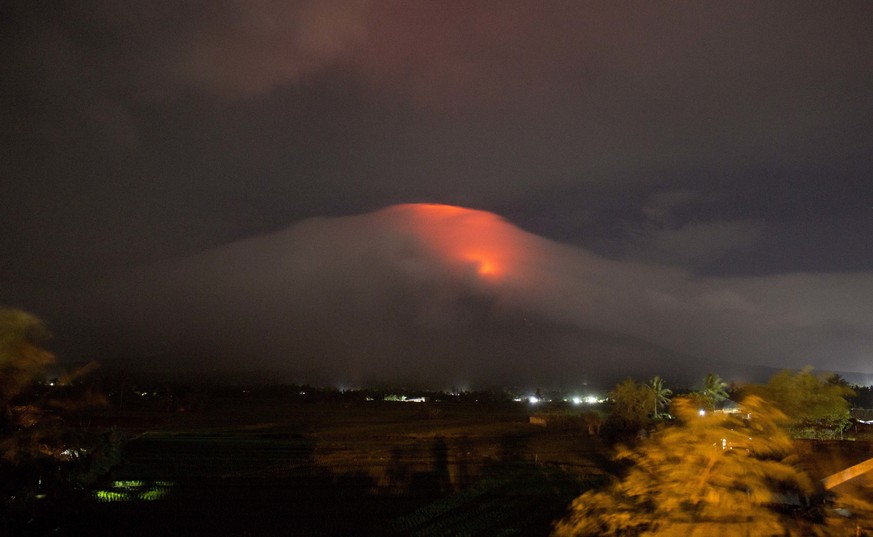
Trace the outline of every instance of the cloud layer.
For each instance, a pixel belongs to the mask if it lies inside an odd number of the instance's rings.
[[[437,383],[558,383],[607,382],[623,375],[659,374],[685,380],[720,364],[745,364],[871,372],[869,350],[873,341],[873,324],[864,311],[873,298],[873,274],[803,274],[745,278],[701,278],[674,267],[614,261],[525,232],[492,213],[448,206],[411,204],[357,216],[307,220],[276,233],[234,243],[181,262],[154,266],[99,288],[101,321],[128,351],[165,365],[171,356],[179,370],[197,368],[206,358],[211,367],[271,370],[291,379],[316,379],[329,382],[406,381]]]

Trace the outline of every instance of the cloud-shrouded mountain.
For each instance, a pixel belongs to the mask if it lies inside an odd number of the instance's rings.
[[[157,264],[99,284],[83,301],[82,321],[98,327],[103,355],[118,357],[143,369],[177,371],[211,370],[270,371],[283,380],[326,382],[414,382],[432,384],[606,384],[622,377],[656,374],[690,384],[712,368],[741,377],[743,362],[775,367],[814,365],[817,369],[872,372],[868,356],[873,342],[873,321],[866,312],[873,300],[873,274],[801,274],[740,278],[699,277],[677,268],[611,260],[525,232],[493,213],[445,205],[407,204],[357,216],[308,219],[278,232],[235,242],[180,261]]]

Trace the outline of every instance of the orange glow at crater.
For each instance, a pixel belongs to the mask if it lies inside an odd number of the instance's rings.
[[[496,275],[498,272],[497,266],[491,262],[486,259],[477,260],[477,270],[479,274],[484,276],[491,275]]]
[[[497,280],[512,274],[517,276],[519,265],[524,265],[524,259],[531,254],[522,242],[525,234],[493,213],[448,205],[432,204],[409,204],[394,207],[388,210],[404,216],[403,225],[420,237],[441,257],[455,263],[462,270],[468,270],[482,278]]]

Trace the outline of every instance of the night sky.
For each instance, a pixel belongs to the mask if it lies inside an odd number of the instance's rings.
[[[872,2],[449,2],[222,0],[199,2],[10,0],[0,4],[0,304],[29,310],[45,319],[55,335],[54,349],[62,361],[100,360],[104,364],[154,372],[229,371],[262,373],[273,379],[354,384],[368,382],[572,384],[657,373],[676,383],[714,369],[727,378],[760,367],[801,367],[873,374],[873,10]]]

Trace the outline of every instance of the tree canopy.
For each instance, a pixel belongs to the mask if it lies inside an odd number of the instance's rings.
[[[606,424],[609,429],[621,435],[632,434],[649,425],[651,421],[650,415],[656,408],[656,396],[651,387],[628,378],[614,387],[608,396],[612,405]]]
[[[572,502],[569,515],[555,524],[554,537],[617,535],[669,535],[696,536],[725,535],[821,535],[816,526],[823,524],[824,518],[791,516],[778,508],[787,498],[811,495],[817,492],[816,484],[797,466],[792,451],[792,441],[780,425],[787,419],[781,411],[757,396],[748,396],[742,402],[743,414],[711,413],[699,415],[697,405],[685,397],[674,400],[674,410],[679,424],[663,429],[635,448],[621,448],[616,459],[630,465],[627,474],[604,489],[585,493]]]
[[[783,370],[772,377],[765,386],[755,385],[745,388],[748,393],[756,394],[770,401],[789,417],[788,429],[792,436],[800,438],[836,438],[848,426],[850,416],[848,398],[854,395],[854,391],[844,382],[840,382],[838,377],[820,378],[814,375],[811,368],[806,368],[800,371]]]
[[[670,397],[673,393],[672,390],[666,387],[662,378],[657,375],[651,379],[649,386],[654,395],[655,401],[653,416],[655,419],[669,416],[668,409],[671,401]]]
[[[724,401],[728,398],[727,388],[728,384],[717,374],[713,373],[708,373],[703,380],[703,385],[699,395],[702,400],[702,404],[706,410],[711,410],[715,409],[717,405]]]

